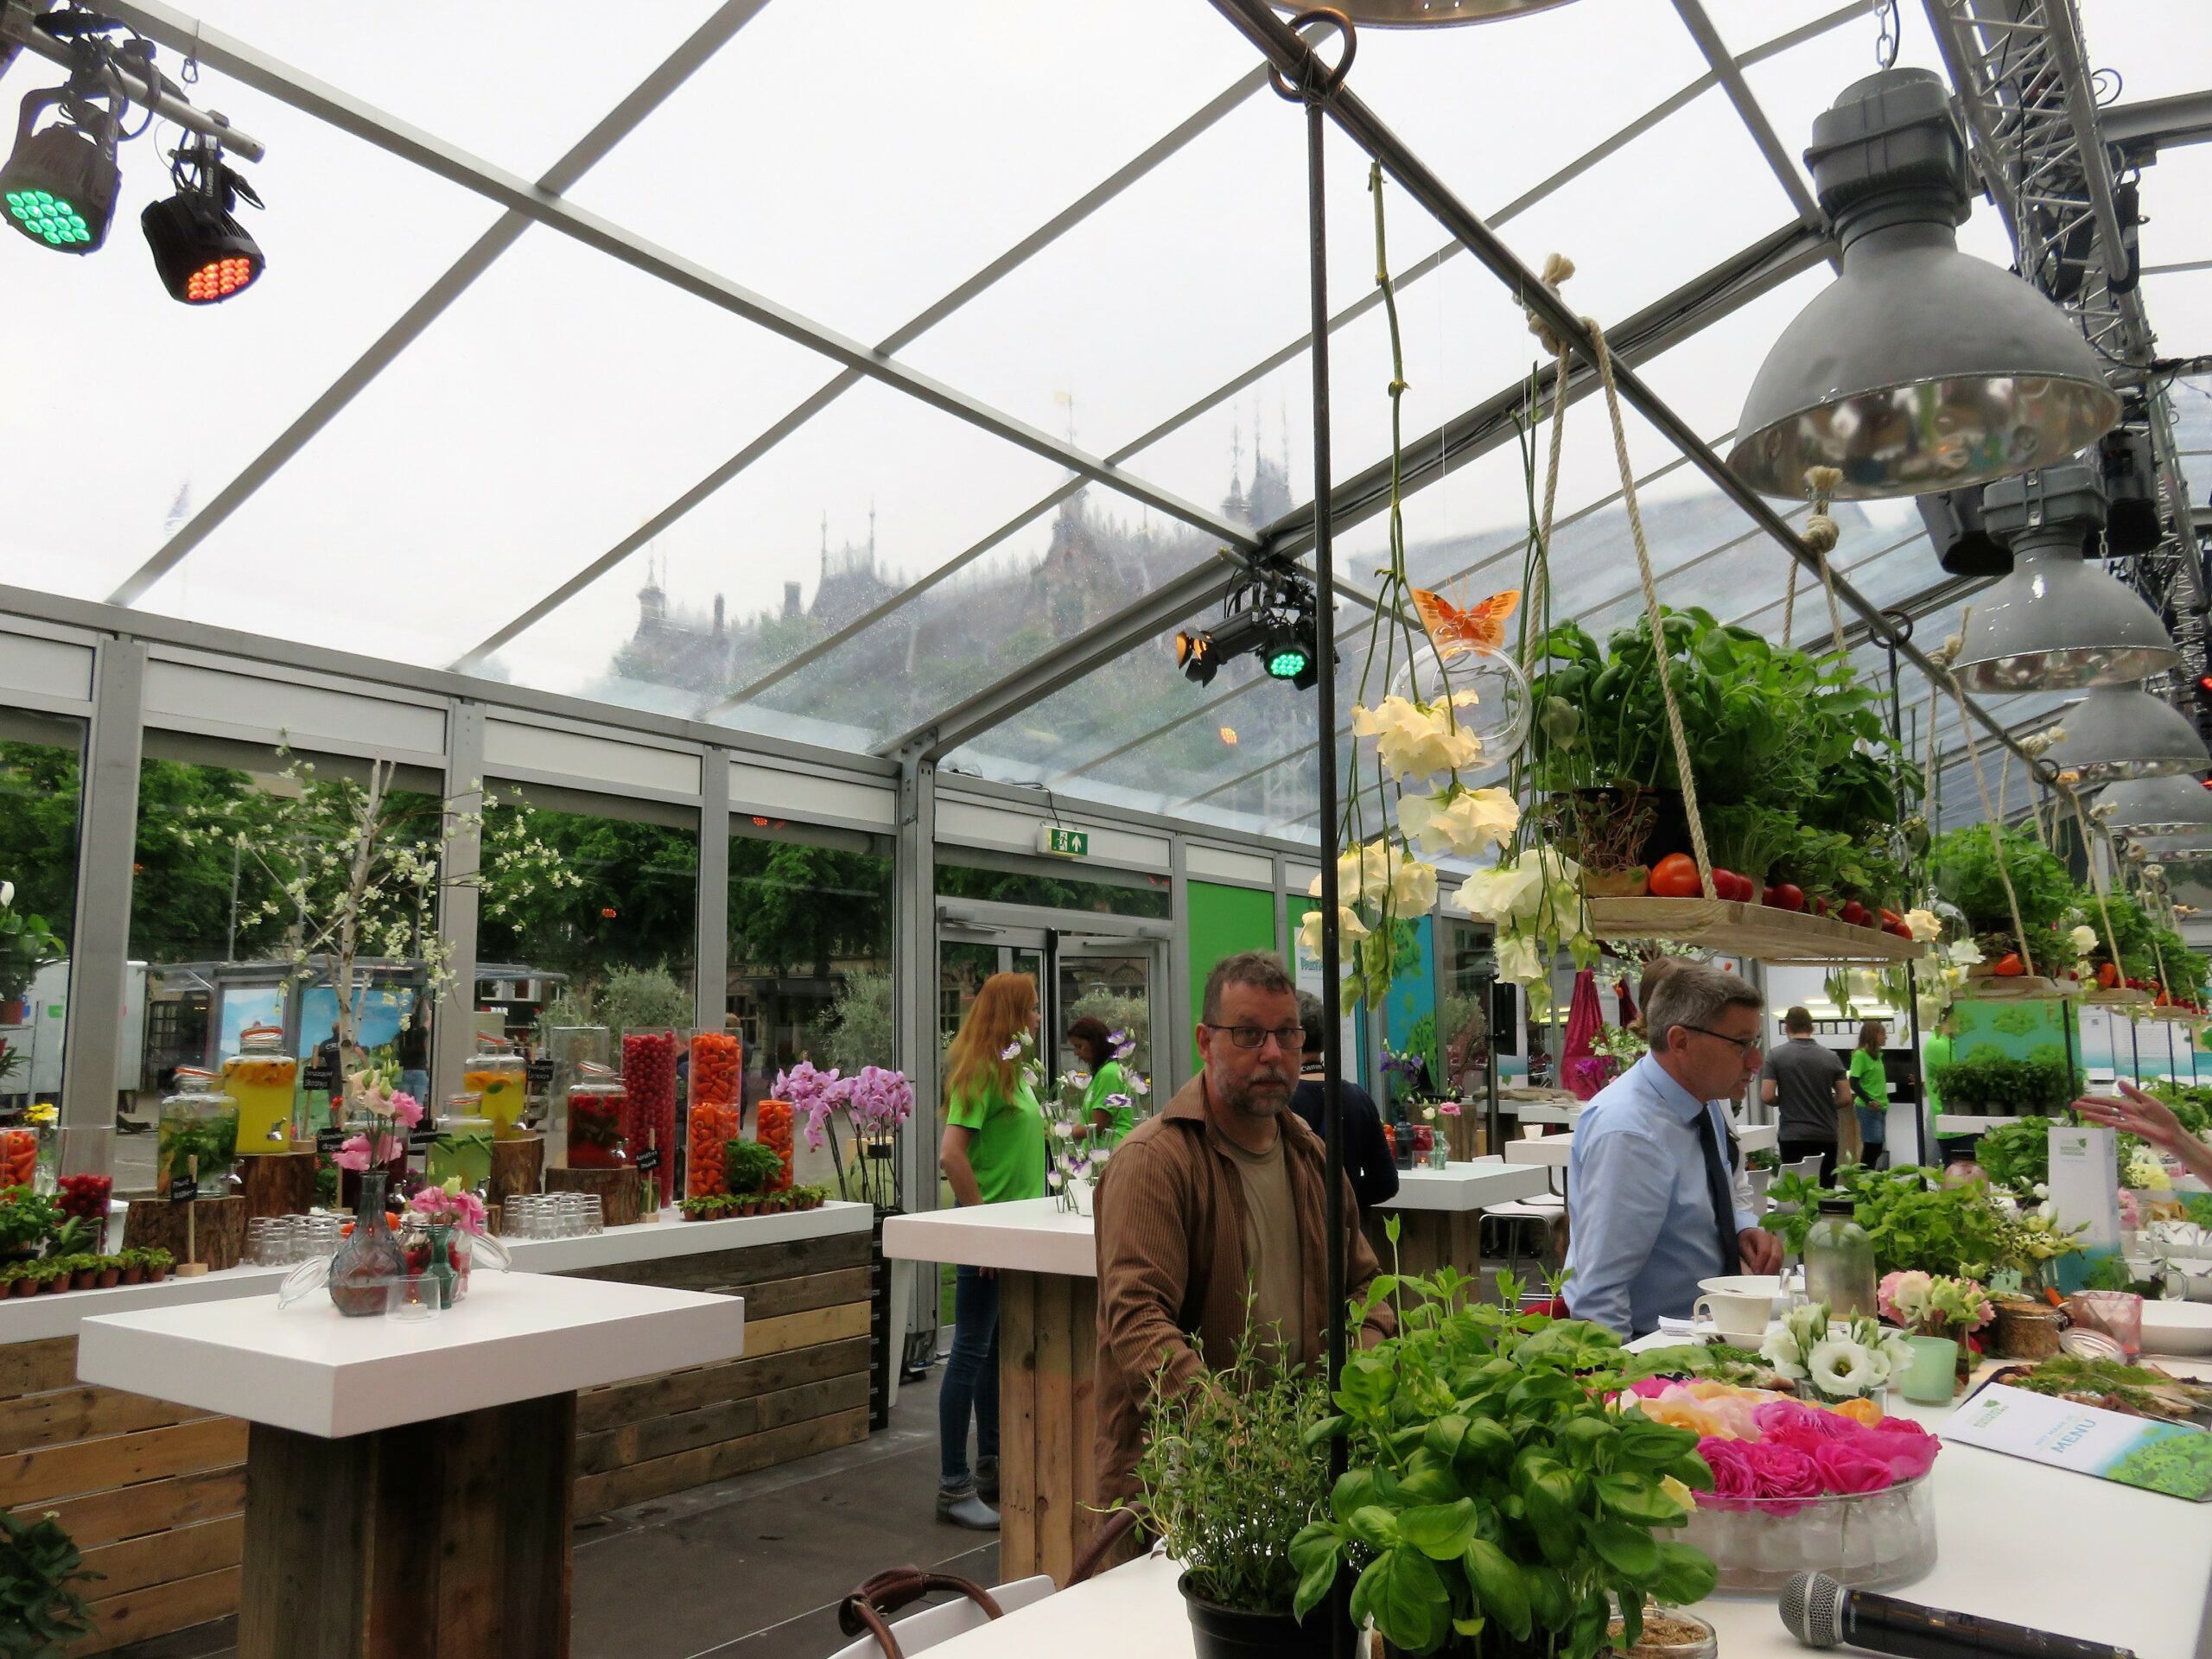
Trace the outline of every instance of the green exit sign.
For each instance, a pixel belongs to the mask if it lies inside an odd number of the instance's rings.
[[[1039,833],[1039,848],[1042,853],[1072,858],[1087,857],[1089,839],[1087,832],[1055,825],[1041,825]]]

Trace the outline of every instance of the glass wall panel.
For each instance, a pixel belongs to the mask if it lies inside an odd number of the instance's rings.
[[[1151,918],[1166,918],[1171,912],[1170,880],[1163,875],[1099,871],[1092,880],[1064,874],[1056,868],[1033,868],[1010,857],[1002,862],[958,864],[940,861],[937,867],[937,892],[939,896]],[[962,855],[981,860],[984,855],[970,852]]]
[[[12,902],[0,908],[0,1121],[11,1121],[29,1105],[57,1103],[61,1087],[69,945],[74,925],[85,721],[0,708],[0,880],[14,887]]]

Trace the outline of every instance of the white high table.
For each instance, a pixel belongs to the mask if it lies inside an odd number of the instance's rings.
[[[282,1312],[270,1294],[86,1318],[79,1330],[79,1378],[248,1420],[247,1503],[238,1649],[241,1659],[359,1659],[404,1653],[423,1659],[565,1655],[569,1650],[570,1497],[574,1480],[576,1389],[732,1358],[743,1349],[742,1299],[588,1280],[477,1272],[461,1305],[428,1322],[343,1317],[323,1293]]]
[[[1564,1168],[1568,1163],[1574,1141],[1573,1130],[1566,1134],[1521,1139],[1506,1143],[1502,1154],[1510,1163]],[[1746,1152],[1778,1149],[1778,1127],[1770,1124],[1738,1123],[1736,1127],[1738,1144]]]
[[[1047,1198],[890,1217],[884,1224],[883,1248],[887,1259],[958,1264],[995,1269],[1000,1291],[1001,1573],[1008,1580],[1045,1572],[1063,1584],[1103,1517],[1088,1508],[1101,1499],[1095,1459],[1096,1249],[1093,1221]],[[1389,1260],[1381,1224],[1385,1212],[1400,1218],[1399,1262],[1407,1272],[1426,1273],[1449,1260],[1471,1274],[1476,1271],[1475,1224],[1482,1208],[1541,1192],[1546,1175],[1490,1158],[1433,1170],[1401,1171],[1399,1196],[1365,1222],[1386,1266]]]
[[[1975,1448],[1947,1444],[1934,1467],[1938,1564],[1922,1580],[1881,1592],[1896,1598],[2131,1649],[2141,1659],[2202,1659],[2208,1652],[2208,1591],[2212,1591],[2212,1507],[2114,1485]],[[1117,1659],[1128,1653],[1179,1659],[1194,1653],[1175,1562],[1158,1555],[1131,1563],[931,1649],[945,1659],[1024,1659],[1045,1652],[1061,1659]],[[1784,1630],[1773,1597],[1713,1597],[1692,1610],[1715,1627],[1722,1659],[1802,1659],[1805,1650]],[[1892,1394],[1889,1406],[1932,1425],[1944,1409],[1909,1407]]]

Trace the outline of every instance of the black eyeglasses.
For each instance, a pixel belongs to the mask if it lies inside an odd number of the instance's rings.
[[[1304,1031],[1302,1026],[1294,1025],[1272,1028],[1267,1028],[1252,1026],[1228,1026],[1205,1022],[1207,1029],[1229,1033],[1231,1042],[1239,1049],[1254,1050],[1259,1049],[1268,1036],[1274,1037],[1279,1048],[1286,1052],[1302,1051],[1304,1045]]]
[[[1713,1037],[1732,1046],[1741,1053],[1758,1051],[1763,1047],[1763,1037],[1757,1035],[1748,1038],[1733,1037],[1707,1027],[1686,1025],[1684,1028]]]

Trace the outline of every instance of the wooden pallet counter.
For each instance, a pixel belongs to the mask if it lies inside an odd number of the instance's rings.
[[[693,1224],[668,1219],[581,1239],[512,1242],[518,1270],[742,1295],[747,1330],[742,1357],[584,1390],[577,1400],[574,1513],[584,1516],[865,1438],[869,1374],[869,1207],[836,1203],[810,1212]],[[70,1654],[91,1655],[238,1612],[244,1547],[248,1426],[242,1421],[77,1379],[78,1327],[89,1316],[272,1294],[287,1269],[245,1267],[190,1280],[0,1300],[0,1508],[29,1517],[54,1510],[104,1580],[87,1587],[99,1628]]]
[[[1699,898],[1592,897],[1588,900],[1594,936],[1601,939],[1662,938],[1700,944],[1723,953],[1775,963],[1885,965],[1919,961],[1926,956],[1926,946],[1883,931],[1807,912],[1792,912],[1758,904]]]

